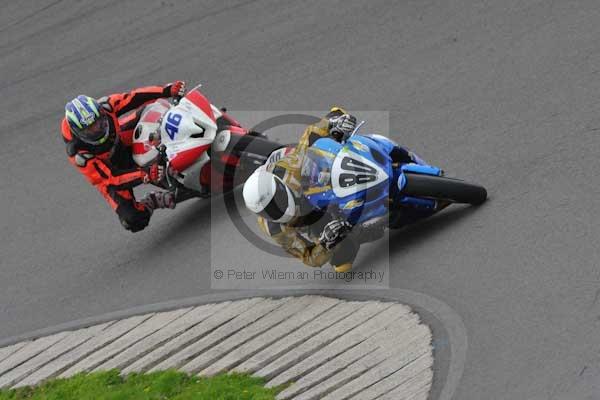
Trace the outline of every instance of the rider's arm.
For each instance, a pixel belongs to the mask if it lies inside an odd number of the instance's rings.
[[[111,207],[117,214],[121,222],[126,229],[136,232],[145,228],[148,224],[152,211],[148,209],[142,204],[135,200],[132,188],[143,182],[146,174],[144,171],[135,170],[125,171],[114,171],[106,164],[92,154],[83,152],[79,152],[73,156],[69,156],[69,161],[73,164],[78,171],[83,174],[86,178],[102,195]]]
[[[134,187],[142,183],[147,175],[145,171],[137,169],[116,171],[90,153],[84,152],[79,152],[68,159],[79,172],[83,174],[86,178],[105,198],[109,203],[113,209],[116,209],[120,200],[116,197],[123,197],[124,199],[134,201],[129,195],[121,192],[127,192]]]
[[[317,139],[325,138],[329,136],[328,125],[328,121],[325,119],[323,119],[316,124],[308,126],[303,133],[294,151],[295,154],[301,155],[305,153],[306,149],[312,145]]]
[[[299,154],[301,154],[317,140],[323,138],[330,137],[329,128],[329,119],[347,113],[344,109],[337,107],[333,107],[319,122],[306,128],[301,137],[295,151]]]
[[[134,168],[123,170],[115,169],[99,160],[94,165],[98,173],[110,187],[116,190],[130,189],[143,183],[146,178],[147,180],[147,173],[139,168]]]
[[[332,254],[324,247],[319,244],[312,243],[297,233],[294,228],[282,224],[274,223],[259,217],[259,226],[262,231],[282,247],[286,252],[299,259],[305,264],[312,267],[320,267],[329,261]]]
[[[110,110],[119,116],[158,99],[172,96],[171,89],[171,83],[164,86],[152,86],[139,88],[126,93],[116,93],[98,100],[102,103],[107,104],[110,108]]]

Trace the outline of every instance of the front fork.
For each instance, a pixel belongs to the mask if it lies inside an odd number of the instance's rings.
[[[406,185],[406,179],[405,172],[435,176],[439,176],[443,175],[443,171],[440,168],[426,164],[424,161],[417,156],[413,154],[413,158],[417,163],[413,163],[403,164],[394,169],[394,176],[397,190],[392,191],[393,195],[393,203],[402,206],[412,207],[423,210],[438,210],[445,207],[445,204],[432,199],[415,197],[403,195],[403,190]]]

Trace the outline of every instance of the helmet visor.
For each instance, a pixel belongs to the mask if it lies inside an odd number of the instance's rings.
[[[79,135],[82,140],[88,144],[97,145],[103,144],[108,139],[109,135],[109,127],[108,118],[105,114],[101,114],[99,118],[91,125],[83,129]]]

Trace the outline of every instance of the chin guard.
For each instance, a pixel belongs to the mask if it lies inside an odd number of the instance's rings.
[[[96,156],[90,153],[77,153],[75,156],[75,162],[77,166],[82,167],[82,168],[86,166],[88,161]]]

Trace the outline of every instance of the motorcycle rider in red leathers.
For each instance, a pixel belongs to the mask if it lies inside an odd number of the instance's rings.
[[[133,131],[145,105],[158,99],[171,97],[180,98],[185,94],[185,84],[182,80],[162,86],[154,86],[139,88],[127,93],[118,93],[103,97],[97,100],[83,95],[78,96],[65,105],[65,117],[60,125],[69,161],[104,197],[117,214],[123,226],[134,233],[147,227],[154,208],[175,208],[175,196],[173,192],[152,192],[139,202],[134,198],[133,187],[145,183],[158,183],[164,176],[164,169],[156,163],[143,169],[134,164],[132,154]]]

